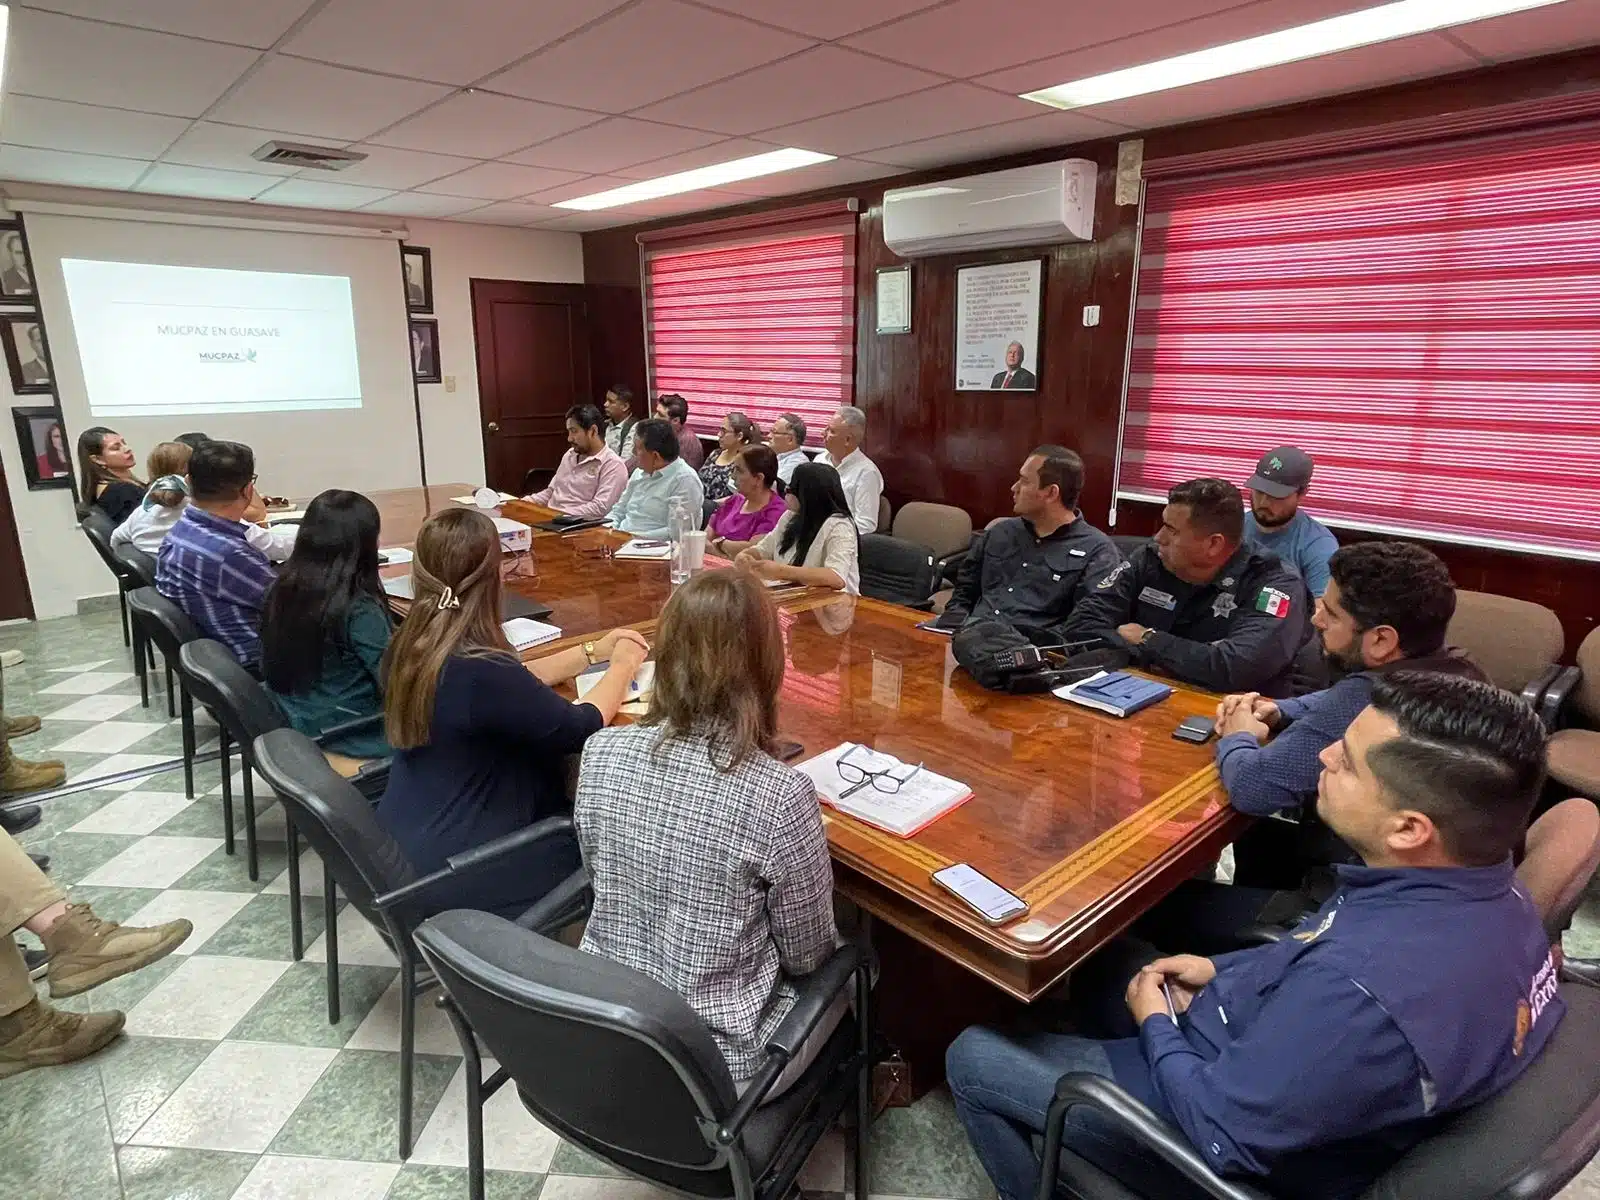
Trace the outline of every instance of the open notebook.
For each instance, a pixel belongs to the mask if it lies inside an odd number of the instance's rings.
[[[824,802],[839,810],[904,839],[910,837],[973,796],[971,789],[964,784],[848,741],[801,763],[796,768],[811,778]],[[848,754],[847,771],[852,765],[868,772],[887,772],[885,777],[902,780],[899,790],[892,793],[841,774],[837,761]]]
[[[514,649],[519,652],[556,639],[562,635],[562,631],[559,627],[533,619],[520,617],[503,622],[502,629]]]
[[[648,660],[641,664],[630,683],[627,695],[621,709],[625,715],[641,716],[648,712],[649,700],[654,687],[655,660]],[[608,668],[609,663],[597,663],[575,677],[576,691],[581,702],[604,676]]]

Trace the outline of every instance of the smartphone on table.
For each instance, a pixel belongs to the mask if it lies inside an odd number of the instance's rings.
[[[1176,739],[1198,744],[1205,744],[1215,733],[1215,719],[1207,716],[1194,716],[1186,719],[1175,729],[1172,736]]]
[[[989,924],[999,926],[1030,910],[1027,902],[999,885],[968,864],[960,862],[931,873],[933,881],[968,905]]]

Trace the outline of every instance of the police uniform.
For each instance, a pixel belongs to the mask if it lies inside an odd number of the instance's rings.
[[[1272,553],[1241,546],[1207,585],[1186,584],[1164,566],[1154,545],[1145,545],[1100,581],[1074,610],[1063,630],[1063,640],[1098,638],[1114,649],[1128,649],[1134,665],[1158,670],[1199,687],[1222,693],[1257,691],[1272,697],[1290,696],[1293,662],[1307,635],[1310,612],[1307,592],[1299,573]],[[1117,632],[1118,626],[1134,622],[1152,631],[1140,645],[1130,647]]]
[[[1076,606],[1121,559],[1118,550],[1104,533],[1077,517],[1044,537],[1039,536],[1033,523],[1025,518],[1010,518],[979,534],[962,563],[954,592],[937,624],[954,630],[968,621],[988,619],[1003,622],[1039,644],[1059,642],[1059,628]]]

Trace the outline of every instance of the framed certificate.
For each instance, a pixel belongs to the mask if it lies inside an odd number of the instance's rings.
[[[878,268],[876,274],[876,332],[880,334],[889,333],[908,333],[911,329],[911,265]]]

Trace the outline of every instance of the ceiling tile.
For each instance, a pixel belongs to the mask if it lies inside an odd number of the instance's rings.
[[[259,57],[256,51],[65,17],[13,6],[8,34],[6,92],[88,103],[175,116],[199,117]]]
[[[633,179],[652,179],[725,162],[771,152],[782,147],[775,143],[742,138],[723,140],[691,151],[631,167],[617,169],[610,173]]]
[[[632,184],[639,181],[616,176],[591,175],[532,193],[527,196],[528,200],[544,205],[554,205],[562,201],[588,196]]]
[[[599,120],[600,114],[481,92],[457,94],[441,104],[370,139],[382,145],[492,159]]]
[[[449,94],[450,89],[442,86],[369,74],[278,55],[271,57],[207,116],[215,120],[292,130],[307,136],[358,140],[397,122]]]
[[[499,225],[528,226],[541,219],[548,219],[557,211],[546,206],[512,201],[504,201],[473,210],[460,216],[459,220]]]
[[[1128,131],[1080,113],[1046,111],[1038,116],[983,129],[928,139],[868,152],[865,156],[872,161],[907,169],[932,168],[975,161],[1024,151],[1120,136]]]
[[[216,0],[160,0],[159,4],[144,0],[28,0],[29,7],[210,40],[260,48],[271,47],[312,4],[314,0],[252,0],[248,3],[220,3]]]
[[[777,196],[853,184],[887,177],[898,173],[896,168],[881,164],[851,159],[833,161],[729,184],[718,190],[733,194],[752,196]]]
[[[1449,31],[1453,36],[1487,58],[1498,61],[1581,48],[1600,43],[1600,0],[1568,0],[1560,4],[1507,16],[1454,27]]]
[[[526,196],[537,191],[581,178],[578,173],[500,162],[478,164],[417,189],[422,192],[494,200],[506,200]]]
[[[1372,7],[1374,0],[1263,0],[1106,43],[1074,49],[1027,64],[983,76],[976,82],[1003,92],[1019,94],[1192,52],[1341,15],[1351,11]]]
[[[935,6],[944,0],[805,0],[804,4],[792,0],[704,0],[708,6],[820,39],[832,40]]]
[[[442,218],[455,216],[483,206],[483,202],[475,199],[429,195],[413,192],[402,192],[364,206],[360,211],[424,218]]]
[[[1092,107],[1081,111],[1138,129],[1149,129],[1377,87],[1476,66],[1476,60],[1443,37],[1428,34],[1365,47],[1323,57]]]
[[[968,130],[1033,116],[1037,105],[966,83],[953,83],[787,127],[765,131],[764,138],[784,144],[840,156],[914,140]]]
[[[570,103],[581,98],[583,106],[617,114],[795,53],[812,43],[804,38],[671,0],[645,0],[636,7],[623,11],[484,83],[493,90],[534,99]]]
[[[930,87],[943,81],[923,71],[884,62],[833,46],[822,46],[773,65],[646,108],[635,115],[670,123],[734,134],[752,133],[817,117]]]
[[[327,62],[460,85],[470,84],[618,7],[626,0],[540,0],[536,3],[508,3],[504,0],[453,0],[446,5],[433,0],[333,0],[283,47],[287,52]]]
[[[85,105],[21,95],[9,95],[0,108],[0,140],[12,144],[132,158],[153,159],[161,154],[189,127],[190,119],[131,112],[119,109]]]
[[[158,163],[140,182],[136,190],[141,192],[232,200],[249,200],[281,181],[279,176],[258,173],[240,172]]]
[[[556,138],[510,156],[511,161],[591,173],[601,173],[654,160],[704,146],[723,139],[719,135],[626,118],[610,118],[572,133]]]
[[[360,143],[345,147],[351,151],[368,155],[365,160],[337,172],[337,182],[393,189],[415,187],[471,167],[477,160],[452,155],[434,154],[403,150],[366,143]]]
[[[1121,38],[1150,28],[1180,23],[1228,6],[1224,0],[1164,0],[1160,3],[1086,4],[1063,5],[1060,0],[1010,0],[1002,7],[989,0],[957,0],[952,4],[923,12],[848,39],[845,43],[890,59],[963,79],[1042,57]]]
[[[560,216],[537,222],[535,228],[552,231],[585,232],[632,224],[638,217],[615,209],[595,212],[565,212]]]
[[[254,128],[198,121],[161,157],[165,162],[287,176],[296,173],[297,167],[259,162],[251,154],[266,142],[274,140],[307,141],[300,135]],[[333,139],[329,144],[336,146],[344,144],[342,139]]]
[[[129,189],[150,164],[134,160],[14,146],[0,146],[0,178],[78,186]]]
[[[342,210],[354,209],[386,197],[390,193],[384,189],[354,186],[315,179],[294,178],[282,181],[256,198],[262,203]]]

